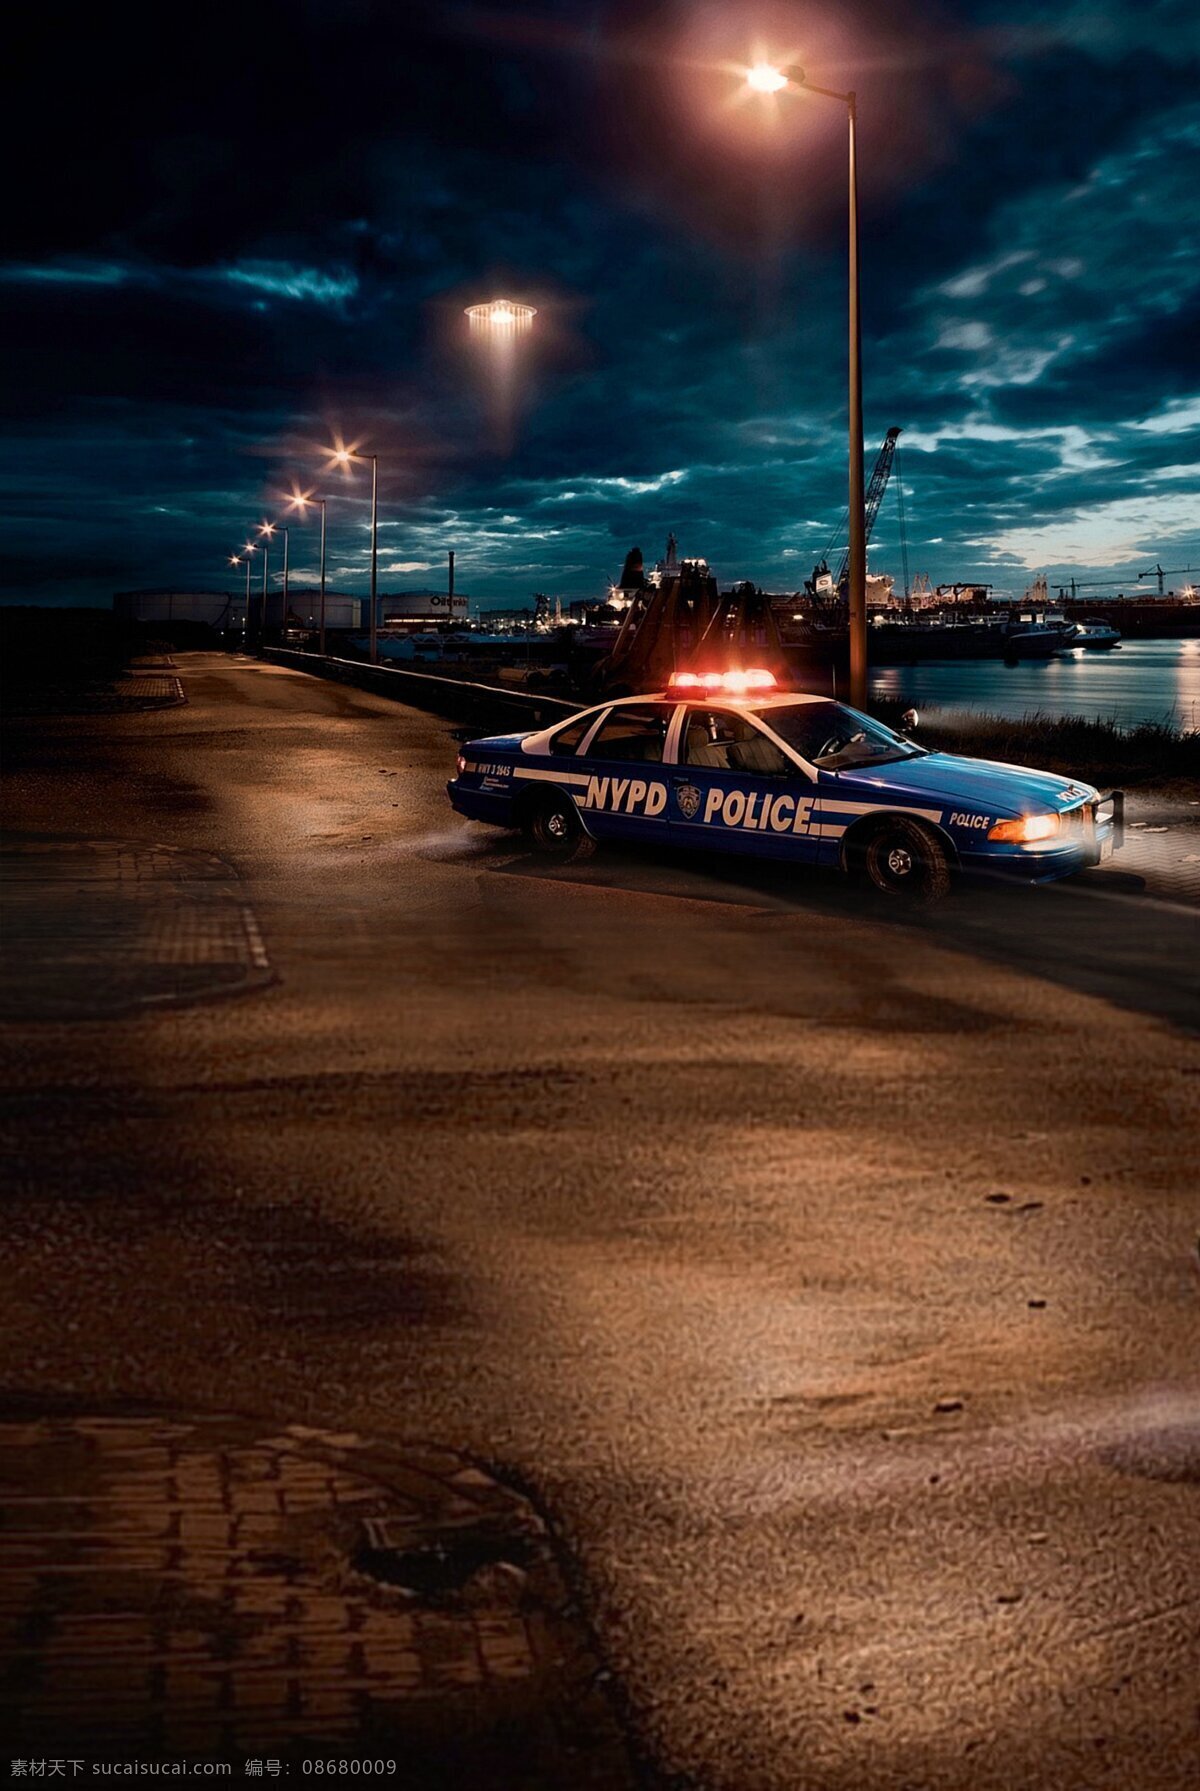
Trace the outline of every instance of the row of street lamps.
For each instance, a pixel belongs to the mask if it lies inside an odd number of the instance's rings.
[[[248,629],[251,604],[251,556],[261,548],[263,555],[263,574],[260,637],[265,636],[269,587],[270,544],[277,532],[283,536],[283,575],[282,598],[285,625],[288,607],[290,528],[287,524],[265,520],[258,525],[259,541],[247,540],[239,553],[229,556],[229,564],[235,566],[246,562],[246,616]],[[370,464],[372,468],[369,643],[371,663],[377,663],[378,454],[361,454],[339,442],[329,453],[326,470],[339,466],[347,470],[354,463]],[[327,497],[295,492],[287,501],[291,509],[300,511],[302,518],[307,508],[319,506],[321,515],[319,597],[319,653],[325,654],[326,644]]]
[[[846,107],[848,126],[848,299],[848,454],[850,701],[857,707],[865,705],[867,664],[865,488],[864,473],[856,95],[811,84],[803,68],[783,68],[761,61],[744,71],[749,90],[769,98],[790,89],[835,100]],[[370,662],[377,662],[377,528],[378,456],[361,454],[340,444],[330,451],[329,466],[370,462],[372,470],[369,648]],[[510,338],[529,328],[535,308],[505,298],[466,308],[473,330],[491,331],[499,340]],[[325,652],[325,577],[326,499],[295,495],[290,502],[302,510],[310,501],[321,505],[320,652]],[[279,524],[264,523],[259,530],[264,538],[263,625],[265,631],[269,543]],[[250,556],[258,545],[250,540],[243,550],[247,556],[247,620],[250,600]],[[287,607],[288,529],[284,526],[284,614]],[[241,555],[234,555],[230,564],[240,564]]]
[[[347,472],[353,464],[371,464],[371,485],[369,639],[369,663],[378,663],[378,454],[361,454],[340,440],[329,450],[325,471],[339,467]],[[229,555],[229,565],[246,564],[246,612],[248,629],[251,600],[251,555],[261,547],[263,554],[263,577],[260,637],[265,635],[269,584],[270,542],[277,532],[282,532],[284,549],[283,574],[283,605],[285,624],[288,604],[289,526],[265,520],[258,527],[260,541],[248,540],[237,554]],[[513,300],[498,299],[465,308],[473,330],[491,331],[497,341],[511,339],[528,328],[536,312],[534,307]],[[295,491],[287,503],[302,514],[309,505],[321,506],[320,594],[319,599],[319,651],[323,656],[326,650],[326,578],[327,498]]]

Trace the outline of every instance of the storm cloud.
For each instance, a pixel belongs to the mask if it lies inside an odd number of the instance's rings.
[[[48,22],[30,44],[8,165],[18,170],[0,284],[3,357],[7,600],[104,602],[118,586],[223,586],[229,554],[292,487],[328,489],[331,562],[339,584],[363,588],[368,544],[365,482],[327,480],[321,449],[335,430],[381,456],[381,569],[385,586],[434,583],[452,546],[463,586],[486,603],[600,594],[633,541],[655,556],[670,528],[721,575],[791,590],[839,533],[845,502],[845,125],[837,107],[792,95],[776,119],[730,104],[738,62],[761,40],[859,93],[862,133],[867,454],[898,423],[912,570],[1021,590],[1034,571],[1130,579],[1147,565],[1200,563],[1200,259],[1200,46],[1193,9],[1180,3],[913,7],[896,0],[834,8],[592,4],[425,8],[419,21],[369,0],[338,6],[209,11],[185,24],[192,41],[169,59],[128,20],[79,25],[67,60]],[[462,306],[503,289],[540,312],[508,388],[466,344]],[[871,564],[900,573],[895,497],[880,515]],[[314,555],[316,531],[295,529],[292,558],[301,579]]]

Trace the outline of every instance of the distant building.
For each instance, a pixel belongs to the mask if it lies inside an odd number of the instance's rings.
[[[397,593],[379,593],[379,626],[415,624],[421,626],[450,621],[465,621],[468,615],[470,599],[466,593],[455,592],[452,597],[444,591],[417,590]]]
[[[113,612],[125,620],[142,623],[188,623],[207,626],[219,632],[241,634],[247,628],[245,591],[178,591],[165,588],[115,593],[113,600]],[[326,626],[332,629],[355,629],[361,626],[363,599],[339,592],[326,592]],[[288,591],[288,608],[292,616],[316,628],[319,620],[319,590],[293,584]],[[278,628],[284,623],[283,590],[272,588],[267,595],[267,626]],[[256,627],[261,614],[262,592],[251,587],[250,620]]]
[[[532,628],[535,618],[535,610],[532,605],[520,608],[500,608],[481,610],[477,618],[481,627],[489,631],[502,631],[515,628]]]

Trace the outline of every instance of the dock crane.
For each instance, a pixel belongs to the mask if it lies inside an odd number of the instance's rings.
[[[1158,596],[1164,596],[1164,581],[1167,576],[1185,575],[1190,577],[1192,571],[1191,567],[1164,570],[1159,563],[1154,568],[1136,575],[1139,581],[1149,578],[1157,578]]]
[[[897,455],[897,440],[902,431],[901,427],[895,426],[888,430],[872,471],[864,503],[865,539],[869,542]],[[842,555],[836,575],[831,574],[828,565],[828,551],[805,585],[810,595],[819,600],[829,602],[832,598],[845,599],[848,587],[849,551],[848,546]],[[903,543],[904,556],[907,561],[907,539]],[[902,535],[904,530],[902,509]]]

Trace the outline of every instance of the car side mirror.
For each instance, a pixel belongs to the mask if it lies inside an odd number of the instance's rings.
[[[915,730],[919,724],[919,712],[914,708],[910,708],[902,714],[900,725],[901,731],[906,733]]]

